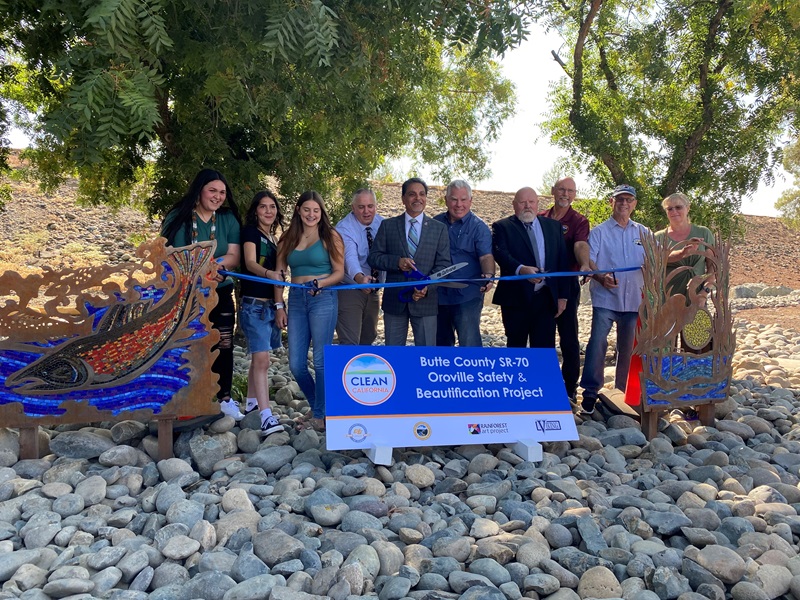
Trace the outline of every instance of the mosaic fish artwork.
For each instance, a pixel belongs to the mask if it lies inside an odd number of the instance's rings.
[[[210,401],[217,377],[209,372],[217,335],[209,326],[207,314],[215,303],[214,285],[209,275],[217,267],[213,261],[214,241],[181,248],[165,248],[163,237],[140,247],[136,254],[142,259],[139,263],[46,273],[22,278],[13,272],[0,275],[0,288],[10,291],[0,309],[0,412],[6,426],[28,426],[32,417],[43,422],[83,422],[169,413],[191,415],[214,413]],[[204,402],[191,405],[191,389],[203,390]]]

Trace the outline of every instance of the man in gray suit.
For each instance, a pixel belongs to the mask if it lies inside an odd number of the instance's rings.
[[[373,268],[387,273],[386,283],[409,281],[407,275],[416,270],[426,276],[450,266],[450,249],[447,229],[443,224],[424,215],[427,199],[428,186],[421,178],[411,178],[402,184],[402,201],[406,209],[403,215],[386,219],[381,223],[368,257],[368,264]],[[436,342],[438,299],[436,288],[426,287],[409,293],[409,288],[392,287],[384,290],[382,306],[384,313],[385,345],[405,346],[410,322],[416,346],[433,346]]]

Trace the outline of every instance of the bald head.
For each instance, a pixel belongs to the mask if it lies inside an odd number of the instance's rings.
[[[524,187],[517,191],[514,197],[513,204],[515,214],[522,222],[527,223],[532,222],[538,214],[539,199],[535,190],[530,187]]]
[[[568,208],[574,200],[576,196],[576,185],[574,180],[570,177],[565,177],[556,182],[551,189],[551,193],[557,206],[563,209]]]

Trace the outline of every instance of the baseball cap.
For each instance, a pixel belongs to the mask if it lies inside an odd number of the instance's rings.
[[[621,194],[626,193],[632,195],[635,199],[637,196],[636,190],[633,186],[625,184],[616,186],[610,196],[615,197]]]

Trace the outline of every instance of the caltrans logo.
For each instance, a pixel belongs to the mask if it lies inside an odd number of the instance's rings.
[[[386,401],[392,394],[395,388],[396,378],[393,368],[386,360],[379,356],[372,354],[362,354],[355,357],[348,362],[343,372],[343,385],[345,390],[352,399],[361,404],[369,406],[376,406]]]

